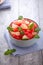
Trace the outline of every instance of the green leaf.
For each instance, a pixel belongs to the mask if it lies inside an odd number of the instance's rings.
[[[9,26],[6,28],[10,31],[13,31],[13,28]]]
[[[15,49],[11,49],[12,52],[15,52],[17,50]]]
[[[35,29],[35,32],[39,32],[41,29],[39,27]]]
[[[18,20],[22,20],[23,18],[23,16],[19,16],[18,19]]]
[[[24,40],[29,40],[27,39],[21,39]]]
[[[31,22],[28,27],[30,30],[33,28],[34,24],[35,23]]]
[[[3,55],[9,55],[13,53],[14,52],[16,52],[16,49],[13,49],[9,50],[9,49],[3,53],[5,54]]]
[[[19,29],[17,30],[22,31],[22,28],[20,27],[17,28]]]
[[[23,35],[25,33],[23,31],[19,31],[21,32],[19,33]]]
[[[40,38],[39,35],[35,35],[34,38],[38,38],[36,39]]]
[[[18,27],[18,30],[20,31],[20,35],[21,33],[23,36],[24,32],[21,27]]]
[[[30,40],[27,38],[23,38],[25,39],[21,39],[24,40]]]

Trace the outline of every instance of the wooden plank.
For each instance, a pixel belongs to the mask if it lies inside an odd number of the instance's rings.
[[[2,56],[0,61],[0,65],[18,65],[18,57],[8,56]]]
[[[19,0],[18,4],[19,3],[18,7],[19,5],[18,9],[19,7],[18,12],[19,10],[19,15],[23,15],[23,16],[34,20],[38,23],[39,23],[38,10],[38,0]]]
[[[43,31],[43,13],[42,15],[43,11],[43,0],[39,0],[39,20],[40,24],[39,24],[42,31]]]
[[[42,15],[43,11],[43,0],[39,0],[39,14],[40,18],[43,18],[43,13]]]
[[[41,51],[36,52],[31,54],[29,54],[22,56],[19,57],[19,65],[42,65],[42,60]]]
[[[33,57],[33,65],[42,65],[42,58],[41,51],[37,51],[39,52],[32,53]]]
[[[27,55],[20,56],[19,59],[19,65],[28,65],[32,64],[32,54],[25,54]]]
[[[11,6],[11,10],[8,10],[0,11],[0,29],[1,27],[0,31],[0,35],[1,33],[0,38],[0,65],[18,65],[18,57],[9,56],[5,56],[4,53],[7,48],[8,50],[8,46],[5,39],[4,38],[4,34],[5,32],[4,27],[5,25],[5,29],[9,23],[15,19],[17,19],[18,15],[18,0],[10,0]],[[3,30],[2,31],[2,29],[3,29]]]
[[[43,50],[41,51],[42,57],[42,65],[43,65]]]
[[[11,6],[11,10],[9,14],[10,16],[10,20],[14,20],[17,19],[18,15],[18,0],[10,0]]]
[[[18,0],[10,0],[11,8],[12,9],[1,11],[0,12],[0,25],[7,24],[8,24],[14,20],[18,18]]]

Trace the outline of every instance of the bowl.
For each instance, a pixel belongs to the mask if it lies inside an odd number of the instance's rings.
[[[0,6],[3,2],[4,3],[5,0],[0,0]]]
[[[9,33],[10,40],[13,45],[20,47],[29,47],[36,43],[38,40],[39,39],[32,38],[34,39],[28,40],[20,40],[14,39]]]
[[[37,42],[39,40],[36,38],[32,38],[28,40],[19,40],[14,38],[10,32],[11,31],[7,31],[9,32],[9,35],[11,43],[19,47],[27,47],[31,46]],[[30,19],[26,18],[23,18],[26,20],[31,22],[31,21],[37,24],[38,28],[39,27],[37,23],[34,21]],[[9,26],[12,26],[10,25],[14,22],[11,22]],[[36,33],[39,34],[39,33],[40,32]],[[15,20],[14,19],[14,21],[15,21]]]

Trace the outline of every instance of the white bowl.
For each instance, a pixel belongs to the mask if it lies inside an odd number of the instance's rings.
[[[0,4],[4,3],[5,0],[0,0]]]
[[[36,43],[38,39],[32,38],[34,39],[26,40],[18,40],[14,38],[9,34],[10,39],[11,43],[19,47],[27,47],[31,46]]]
[[[38,39],[33,38],[29,40],[18,40],[12,37],[11,32],[10,34],[10,30],[9,32],[8,30],[10,38],[12,44],[15,44],[16,46],[23,47],[27,47],[31,46],[36,43]],[[28,20],[35,22],[33,20],[26,18],[23,19],[30,21]],[[12,22],[10,25],[11,27]],[[38,25],[37,22],[36,24]]]

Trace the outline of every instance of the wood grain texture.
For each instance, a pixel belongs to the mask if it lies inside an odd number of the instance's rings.
[[[19,57],[19,65],[42,65],[42,60],[41,51],[36,52],[31,54],[29,54],[22,56]]]
[[[19,8],[18,6],[19,15],[23,15],[23,16],[34,20],[38,23],[39,23],[38,10],[38,0],[25,0],[27,1],[23,0],[19,0],[19,6],[18,4]]]
[[[18,57],[8,56],[7,57],[3,56],[2,57],[0,62],[2,63],[0,65],[18,65]]]
[[[43,0],[39,0],[39,21],[40,23],[39,24],[42,31],[43,31],[43,13],[42,15],[43,11]]]
[[[41,51],[42,57],[42,65],[43,65],[43,50]]]
[[[38,22],[37,23],[39,23],[39,13],[38,12],[40,11],[38,10],[40,8],[40,6],[38,6],[38,3],[39,5],[41,4],[39,4],[39,0],[10,0],[10,3],[11,3],[11,10],[0,11],[0,65],[43,65],[42,61],[43,62],[43,51],[42,52],[40,51],[29,54],[27,54],[22,56],[17,56],[17,57],[11,56],[9,55],[9,56],[6,56],[4,55],[4,51],[9,48],[6,42],[6,40],[4,39],[4,32],[5,32],[4,26],[5,26],[5,28],[8,26],[9,23],[10,23],[10,21],[12,21],[18,17],[18,15],[23,15],[24,17],[27,17],[30,18]],[[42,28],[42,23],[40,23]],[[43,19],[40,20],[40,22],[43,20]],[[42,1],[42,0],[41,0]],[[42,2],[41,3],[42,3]],[[39,7],[39,8],[38,8]],[[41,10],[41,9],[40,9]],[[41,16],[41,15],[40,15]],[[43,28],[42,29],[43,29]]]
[[[42,58],[41,51],[37,51],[39,52],[32,53],[33,57],[33,65],[42,65]]]

